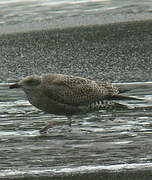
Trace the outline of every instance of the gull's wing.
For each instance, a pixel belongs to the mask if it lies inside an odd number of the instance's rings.
[[[116,89],[109,83],[99,82],[101,83],[94,81],[79,77],[62,75],[63,76],[57,75],[59,76],[54,76],[53,80],[51,80],[47,82],[43,83],[45,84],[45,87],[43,87],[43,90],[46,96],[60,103],[72,105],[83,105],[95,102],[96,101],[103,100],[107,98],[110,99],[111,96],[118,93]],[[46,81],[50,78],[45,78],[47,80]]]

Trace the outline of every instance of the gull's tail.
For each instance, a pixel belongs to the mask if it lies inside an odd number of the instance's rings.
[[[115,95],[111,98],[114,100],[142,100],[144,99],[133,97],[132,97],[125,95],[123,95],[121,94],[129,91],[135,91],[133,90],[137,91],[138,89],[138,91],[148,88],[152,88],[152,82],[132,82],[130,83],[113,83],[114,86],[118,88],[119,92],[120,93]]]
[[[119,100],[117,101],[122,100],[122,101],[125,100],[127,101],[128,100],[139,100],[137,101],[144,100],[139,98],[127,96],[118,94],[113,96],[109,99],[114,100]]]

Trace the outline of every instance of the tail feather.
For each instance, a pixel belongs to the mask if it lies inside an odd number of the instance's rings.
[[[120,84],[119,83],[117,84],[113,84],[117,89],[118,87],[119,93],[124,93],[138,88],[136,85],[132,84],[126,84],[128,83],[124,84],[126,83],[122,84],[124,83]]]
[[[123,95],[118,94],[113,96],[109,99],[114,100],[138,100],[139,101],[143,99],[132,97],[131,97]]]
[[[119,93],[123,93],[136,89],[132,87],[133,88],[121,87],[120,87],[118,88],[119,92]]]

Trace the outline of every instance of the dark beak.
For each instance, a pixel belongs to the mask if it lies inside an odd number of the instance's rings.
[[[10,89],[19,88],[22,86],[17,83],[14,84],[11,84],[9,87]]]

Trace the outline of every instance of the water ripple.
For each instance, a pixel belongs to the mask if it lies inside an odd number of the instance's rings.
[[[58,121],[66,121],[66,117],[46,114],[38,110],[34,107],[25,99],[24,94],[19,91],[10,92],[7,84],[0,84],[1,101],[0,102],[0,141],[1,145],[0,150],[0,167],[1,165],[0,177],[9,177],[10,175],[15,177],[38,174],[49,174],[54,175],[66,173],[72,173],[87,172],[105,170],[114,171],[128,169],[137,169],[150,168],[152,156],[151,151],[152,120],[151,109],[152,104],[150,96],[152,94],[150,86],[145,83],[146,87],[136,90],[125,95],[136,95],[140,98],[144,98],[144,103],[139,102],[134,102],[133,108],[124,110],[110,111],[102,111],[81,116],[73,116],[72,121],[72,129],[66,126],[58,126],[51,128],[47,134],[40,134],[39,129],[46,125],[49,122],[53,120]],[[126,102],[130,107],[133,104]],[[132,85],[138,86],[139,84],[133,83]]]

